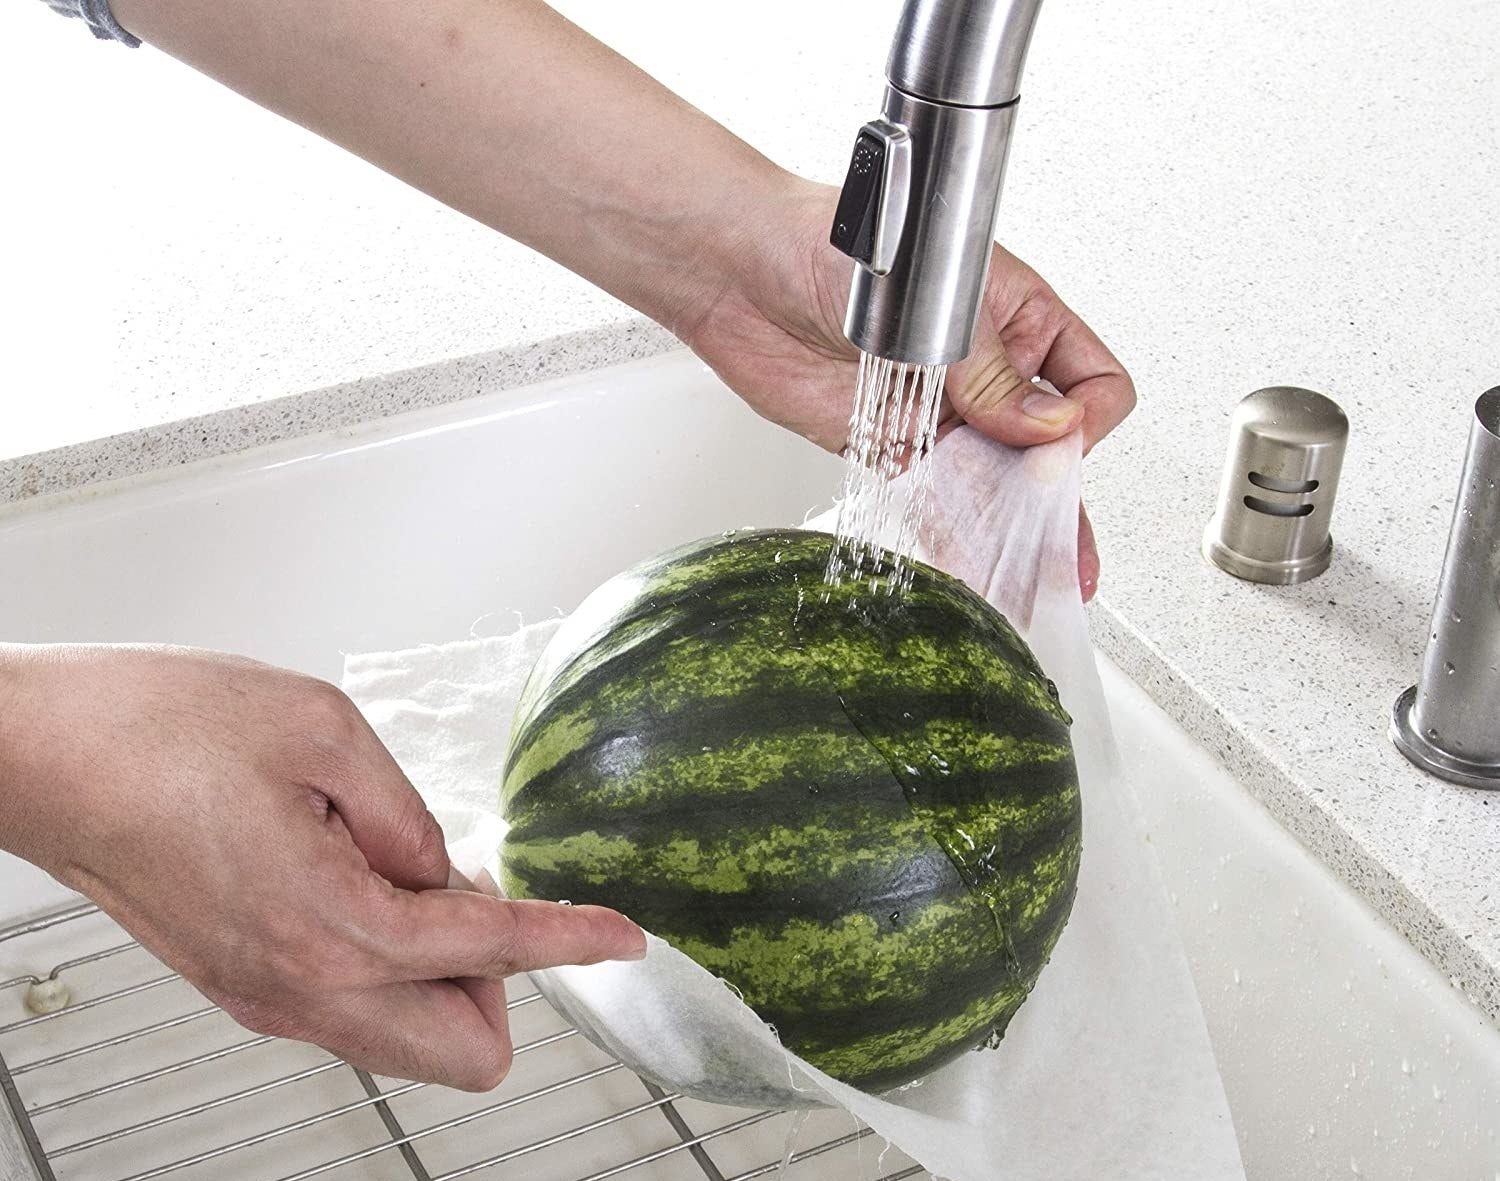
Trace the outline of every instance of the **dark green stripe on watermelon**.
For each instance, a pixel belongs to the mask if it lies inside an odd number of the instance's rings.
[[[959,582],[921,565],[905,597],[822,583],[831,538],[801,531],[739,533],[650,561],[600,589],[560,630],[523,695],[512,737],[502,801],[510,827],[502,857],[507,893],[614,905],[736,986],[789,1046],[837,1077],[867,1088],[885,1088],[921,1075],[1003,1029],[1033,984],[1066,921],[1076,883],[1080,818],[1067,715],[1028,649],[999,615]]]

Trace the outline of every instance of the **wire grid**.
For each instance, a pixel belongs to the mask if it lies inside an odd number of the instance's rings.
[[[799,1125],[778,1131],[796,1117],[773,1111],[736,1112],[665,1092],[590,1046],[531,991],[518,991],[507,1003],[517,1041],[514,1066],[505,1087],[478,1097],[418,1083],[379,1080],[315,1049],[238,1029],[90,904],[82,903],[0,930],[0,951],[43,955],[54,965],[0,980],[0,1090],[40,1181],[152,1181],[156,1178],[250,1176],[299,1181],[321,1176],[450,1181],[511,1165],[505,1176],[600,1181],[616,1177],[745,1181],[777,1174],[900,1181],[927,1175],[893,1148],[894,1171],[886,1172],[886,1152],[864,1145],[872,1130],[860,1125],[792,1152]],[[56,1012],[20,1016],[28,989],[57,981],[82,995]],[[265,1078],[240,1068],[259,1056],[278,1068]],[[267,1056],[293,1055],[290,1071]],[[821,1112],[820,1136],[834,1113]],[[164,1105],[158,1093],[175,1085]],[[786,1144],[772,1160],[764,1154]]]

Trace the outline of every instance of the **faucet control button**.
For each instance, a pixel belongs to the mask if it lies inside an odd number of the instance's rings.
[[[876,274],[886,274],[893,265],[905,218],[910,178],[910,141],[904,129],[881,120],[866,125],[859,132],[829,238],[834,246]]]
[[[885,172],[885,142],[867,130],[860,130],[836,212],[831,239],[832,245],[867,266],[873,261],[875,229]]]

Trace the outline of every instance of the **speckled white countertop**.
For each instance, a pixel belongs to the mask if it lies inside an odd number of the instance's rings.
[[[1100,645],[1231,766],[1278,817],[1356,887],[1492,1017],[1500,1021],[1500,797],[1439,784],[1408,767],[1383,737],[1390,704],[1417,671],[1474,397],[1500,381],[1500,0],[1334,0],[1314,7],[1291,0],[1164,0],[1148,10],[1096,0],[1048,0],[1034,45],[1001,231],[1113,343],[1143,396],[1138,414],[1090,460],[1089,493],[1106,565],[1094,621]],[[0,80],[0,102],[30,112],[11,151],[47,182],[7,193],[8,342],[0,501],[12,500],[659,351],[672,339],[568,274],[160,59],[95,45],[37,5],[4,16],[28,45]],[[731,9],[688,0],[569,0],[559,6],[791,168],[838,180],[855,127],[874,110],[895,0],[858,5],[777,0]],[[1346,408],[1354,426],[1335,518],[1336,560],[1323,578],[1285,591],[1239,583],[1202,562],[1196,546],[1213,504],[1231,405],[1251,389],[1282,382],[1322,389]],[[92,132],[80,131],[87,105],[69,80],[102,76],[112,97]]]

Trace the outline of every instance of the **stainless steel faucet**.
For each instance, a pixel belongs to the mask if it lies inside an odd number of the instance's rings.
[[[960,360],[970,351],[989,266],[1003,177],[1019,99],[1019,83],[1040,0],[906,0],[887,66],[888,85],[882,115],[860,129],[830,240],[857,261],[845,327],[849,339],[868,354],[910,364],[944,364]]]
[[[1483,394],[1475,405],[1469,444],[1419,683],[1402,694],[1395,706],[1389,734],[1406,758],[1432,774],[1470,787],[1500,788],[1500,386]]]

